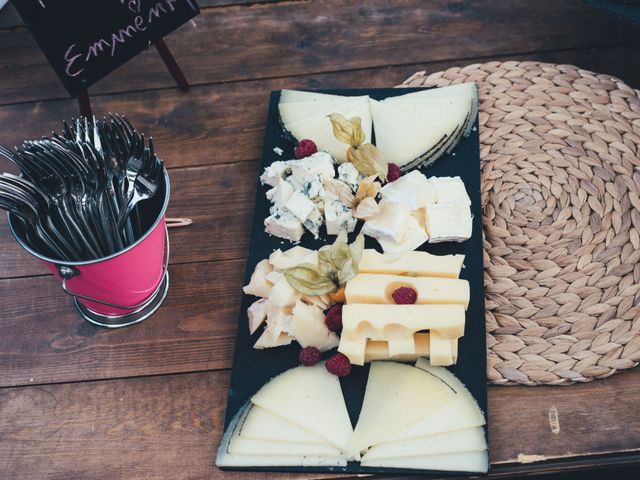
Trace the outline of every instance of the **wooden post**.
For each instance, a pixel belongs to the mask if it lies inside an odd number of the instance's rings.
[[[78,93],[77,98],[81,115],[87,118],[92,118],[92,109],[88,93],[89,92],[85,89]]]
[[[190,86],[187,80],[168,47],[163,39],[158,39],[154,44],[169,71],[179,87],[183,91],[189,91]]]

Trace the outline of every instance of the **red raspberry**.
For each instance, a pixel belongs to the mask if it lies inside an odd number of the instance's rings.
[[[347,376],[351,373],[352,367],[348,357],[341,353],[337,353],[329,358],[326,363],[326,369],[331,373],[339,377],[343,377]]]
[[[315,347],[311,346],[309,347],[302,348],[299,354],[299,359],[303,366],[313,366],[321,360],[322,355],[320,351]]]
[[[312,140],[306,139],[302,139],[297,145],[294,150],[294,154],[295,158],[300,159],[312,155],[318,151],[316,144]]]
[[[342,329],[342,304],[336,304],[331,307],[326,313],[325,319],[325,323],[328,329],[334,332],[339,333]]]
[[[393,163],[389,163],[388,165],[387,180],[389,182],[393,182],[400,178],[401,174],[401,172],[399,166]]]
[[[417,292],[411,288],[407,287],[400,287],[391,294],[393,299],[396,304],[415,304],[417,297]]]

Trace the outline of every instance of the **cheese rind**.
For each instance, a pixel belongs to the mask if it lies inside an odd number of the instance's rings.
[[[440,407],[452,398],[454,393],[449,387],[437,378],[411,366],[390,362],[372,362],[367,383],[362,409],[347,452],[349,458],[356,458],[370,447],[379,443],[391,434],[408,426]]]
[[[464,255],[448,255],[440,256],[421,251],[411,251],[400,254],[382,254],[372,249],[364,249],[358,268],[360,273],[369,273],[416,276],[451,278],[458,278],[462,269],[464,260]]]
[[[462,472],[485,473],[488,471],[488,454],[486,450],[479,452],[463,452],[432,455],[424,455],[412,457],[393,458],[373,460],[365,460],[361,462],[361,466],[426,470],[436,470]]]
[[[417,295],[416,304],[462,304],[466,310],[469,304],[470,292],[468,281],[460,279],[424,277],[411,277],[407,276],[360,273],[347,282],[345,293],[347,303],[362,303],[371,304],[394,303],[392,296],[393,291],[400,287],[409,287],[416,291]]]
[[[345,452],[353,431],[344,401],[338,377],[331,374],[326,370],[324,363],[320,363],[310,367],[299,367],[291,369],[277,376],[264,386],[251,399],[252,403],[278,416],[315,434]]]
[[[362,457],[362,462],[373,460],[393,458],[410,457],[424,455],[446,454],[459,452],[482,451],[487,449],[484,429],[480,426],[467,429],[431,435],[402,441],[385,443],[374,446]]]

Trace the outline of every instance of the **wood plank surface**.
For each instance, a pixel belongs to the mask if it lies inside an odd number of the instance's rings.
[[[0,389],[0,418],[11,418],[12,422],[0,422],[0,472],[11,472],[13,480],[52,479],[84,479],[125,478],[129,480],[158,478],[185,479],[236,479],[323,478],[316,474],[304,475],[260,474],[221,472],[213,462],[223,423],[229,372],[203,372],[190,374],[4,389]],[[597,452],[601,454],[640,450],[640,437],[637,430],[628,426],[640,424],[640,411],[637,407],[637,393],[640,388],[640,371],[636,370],[593,383],[566,388],[548,387],[492,387],[489,393],[489,440],[494,477],[535,470],[537,466],[533,460],[579,457]],[[552,428],[549,421],[549,411],[556,408],[559,428]]]
[[[505,54],[612,45],[638,42],[640,28],[576,0],[531,2],[526,0],[460,2],[408,0],[363,3],[345,0],[327,0],[322,2],[275,3],[207,10],[168,37],[167,41],[192,84],[214,83],[344,70],[488,56],[498,52]],[[0,71],[12,71],[0,84],[0,104],[50,98],[66,98],[67,94],[26,29],[0,30]],[[174,86],[173,81],[156,52],[147,50],[90,88],[90,93],[133,91]]]
[[[252,212],[258,166],[245,167],[221,166],[217,169],[194,170],[183,173],[175,169],[182,167],[256,160],[260,154],[269,91],[285,88],[345,88],[351,86],[385,87],[397,84],[418,70],[437,71],[454,66],[460,62],[437,62],[420,65],[368,69],[344,72],[196,87],[187,95],[171,90],[100,96],[93,98],[95,114],[104,115],[110,112],[124,112],[143,132],[153,134],[158,151],[172,170],[171,177],[174,184],[169,214],[183,217],[197,214],[196,223],[187,229],[174,231],[172,263],[238,258],[246,254],[249,220],[239,216],[240,222],[231,221],[228,212],[214,208],[221,199],[227,199],[232,187],[222,179],[238,181],[239,189],[235,198],[238,212]],[[77,114],[77,105],[73,99],[0,107],[0,125],[19,124],[21,129],[9,129],[0,133],[0,143],[9,146],[18,144],[26,138],[36,138],[59,127],[61,119],[70,118]],[[563,51],[517,57],[521,59],[577,64],[585,68],[616,75],[640,89],[640,70],[634,66],[640,62],[640,49],[635,46]],[[0,278],[49,274],[42,264],[21,249],[13,240],[2,214],[0,223]],[[209,230],[221,217],[235,237],[233,242],[211,242],[209,238],[215,231]],[[11,170],[9,163],[0,157],[0,170]],[[502,56],[490,60],[510,60],[512,56]],[[614,62],[618,71],[611,71],[609,62]]]

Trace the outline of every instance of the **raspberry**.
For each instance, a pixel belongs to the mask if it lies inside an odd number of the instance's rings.
[[[348,357],[341,353],[337,353],[329,358],[326,363],[326,369],[331,373],[339,377],[344,377],[350,374],[352,367]]]
[[[342,304],[336,304],[331,307],[327,312],[325,318],[325,323],[328,329],[334,332],[339,333],[342,329]]]
[[[400,287],[392,293],[392,298],[396,304],[415,304],[417,299],[417,295],[416,291],[411,288],[407,287]]]
[[[315,347],[311,346],[309,347],[302,348],[299,354],[299,359],[303,366],[313,366],[321,360],[322,353]]]
[[[317,147],[315,143],[311,140],[307,139],[302,139],[297,145],[294,150],[294,154],[295,158],[300,159],[311,155],[317,152]]]
[[[388,165],[387,180],[389,182],[393,182],[400,178],[401,174],[401,172],[399,166],[393,163],[389,163]]]

